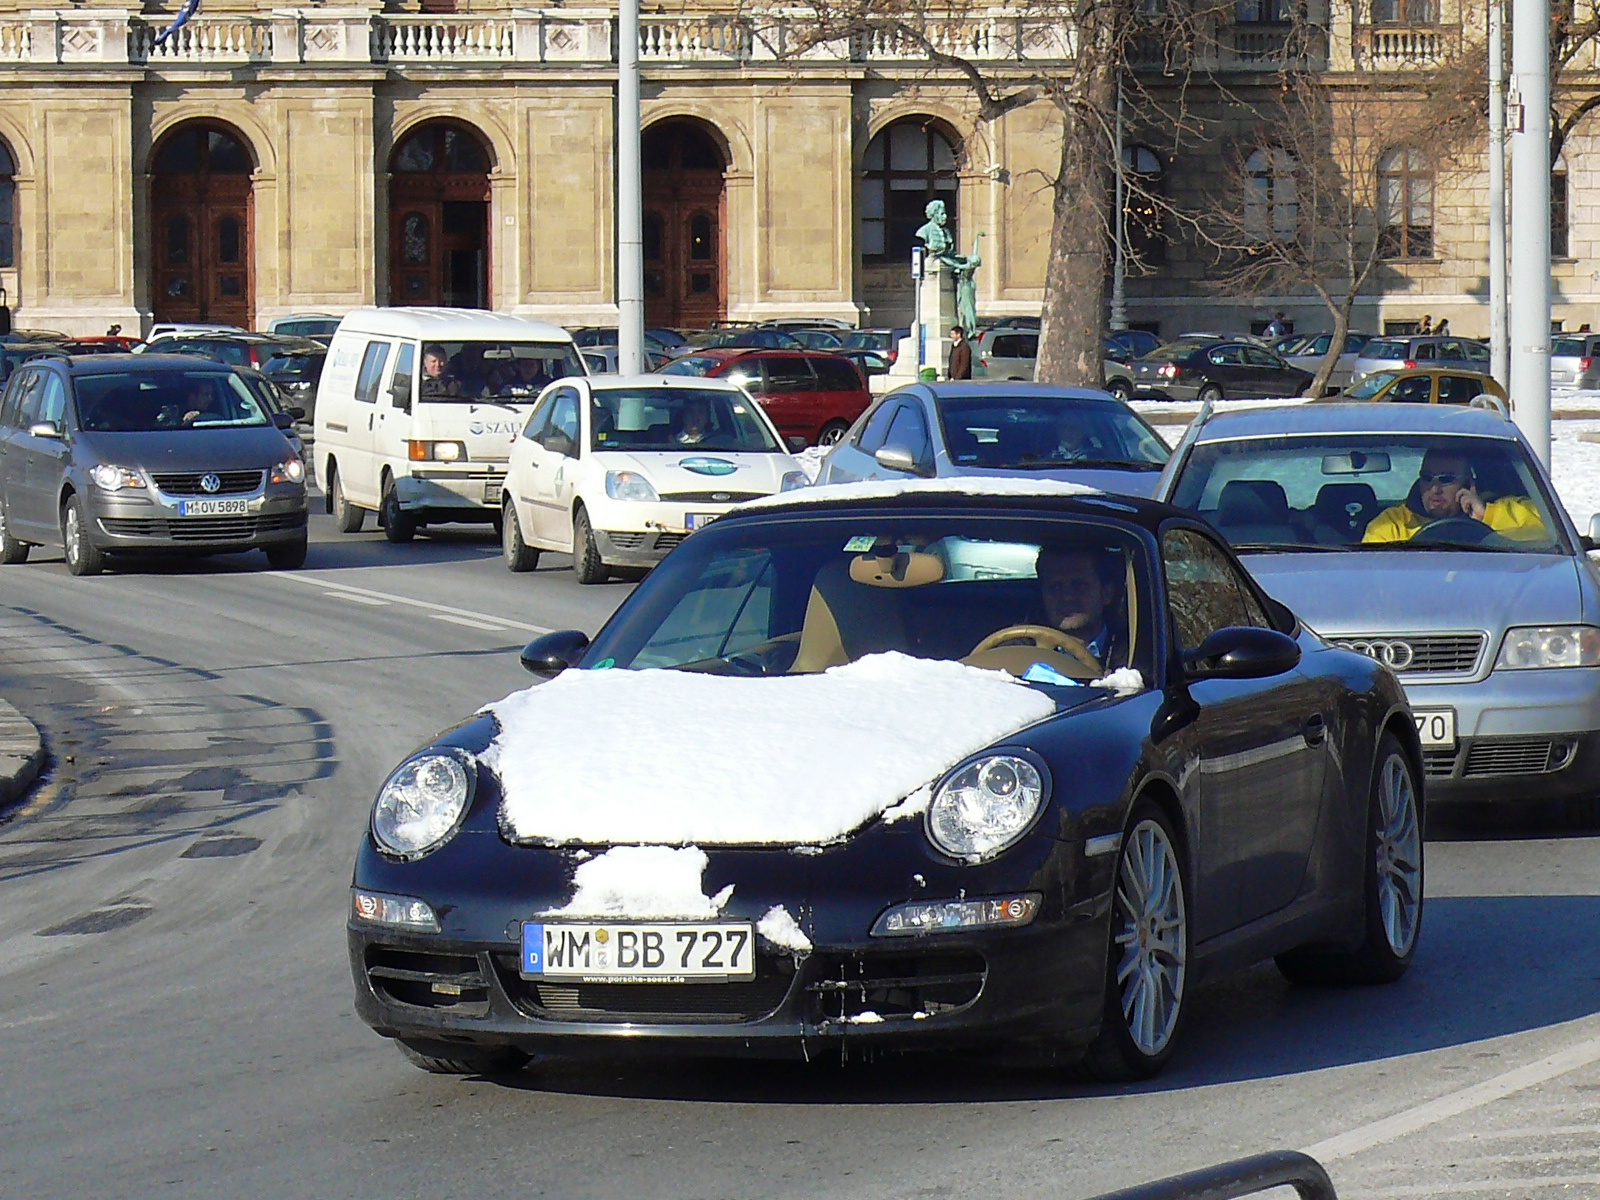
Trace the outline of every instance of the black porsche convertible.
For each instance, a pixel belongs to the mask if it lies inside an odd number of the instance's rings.
[[[1414,954],[1422,916],[1422,770],[1415,726],[1393,674],[1364,655],[1331,647],[1260,590],[1209,525],[1166,504],[1094,494],[1068,483],[958,480],[814,488],[742,507],[687,540],[627,599],[598,635],[551,633],[523,650],[524,666],[546,681],[500,701],[413,754],[382,785],[356,863],[347,936],[359,1015],[422,1068],[482,1074],[519,1068],[533,1056],[597,1048],[786,1056],[832,1049],[1011,1044],[1115,1081],[1152,1075],[1171,1057],[1197,980],[1269,957],[1296,983],[1382,983],[1400,978]]]

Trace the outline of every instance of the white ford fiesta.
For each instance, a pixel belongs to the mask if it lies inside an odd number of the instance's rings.
[[[532,570],[543,551],[571,552],[580,583],[604,582],[614,567],[649,568],[688,535],[743,501],[807,485],[808,478],[761,407],[735,382],[695,377],[649,375],[633,377],[568,378],[551,385],[541,394],[512,450],[503,498],[503,552],[510,571]]]

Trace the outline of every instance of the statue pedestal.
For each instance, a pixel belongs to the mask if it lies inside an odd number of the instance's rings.
[[[945,378],[951,342],[950,330],[956,323],[956,281],[954,272],[938,258],[928,255],[924,260],[924,274],[918,285],[918,320],[914,323],[909,337],[901,340],[897,358],[891,369],[892,376],[913,380],[919,378],[921,367],[936,367],[939,379]]]

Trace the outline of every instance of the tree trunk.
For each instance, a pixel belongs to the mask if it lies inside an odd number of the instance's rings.
[[[1348,332],[1354,296],[1348,294],[1341,304],[1329,306],[1334,319],[1334,326],[1329,346],[1306,393],[1313,399],[1321,398],[1326,394],[1329,380],[1339,358],[1343,353]]]
[[[1112,165],[1101,131],[1072,112],[1063,112],[1062,163],[1054,187],[1052,224],[1036,373],[1037,381],[1097,388],[1103,387],[1104,339],[1107,319],[1105,287],[1110,255],[1106,218],[1113,185]],[[1104,113],[1115,106],[1115,79],[1110,67],[1098,66],[1088,84],[1087,103]]]

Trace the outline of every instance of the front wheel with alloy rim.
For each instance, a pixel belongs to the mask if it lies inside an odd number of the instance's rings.
[[[11,565],[26,562],[32,545],[14,538],[10,533],[3,502],[0,502],[0,564]]]
[[[403,509],[399,503],[397,487],[392,477],[386,480],[381,503],[381,522],[387,541],[396,544],[409,543],[415,536],[418,526],[417,518]]]
[[[849,429],[849,424],[842,421],[835,421],[827,424],[820,431],[817,445],[824,447],[830,447],[839,443]]]
[[[1360,985],[1390,983],[1404,976],[1414,954],[1422,920],[1424,875],[1422,809],[1415,766],[1394,735],[1386,733],[1381,740],[1370,791],[1363,871],[1363,931],[1361,943],[1352,950],[1305,948],[1277,956],[1276,963],[1285,977],[1295,983],[1321,985]]]
[[[587,511],[580,507],[574,518],[574,567],[579,584],[595,584],[604,582],[609,576],[609,568],[601,558]]]
[[[365,517],[365,510],[349,502],[344,490],[340,476],[336,468],[331,469],[330,491],[332,511],[336,527],[341,533],[355,533],[361,530]]]
[[[500,527],[503,555],[508,570],[519,573],[533,570],[538,564],[540,551],[528,546],[524,540],[513,503],[508,499],[504,503]]]
[[[88,576],[100,573],[105,567],[105,553],[93,545],[88,532],[89,524],[81,497],[74,494],[64,503],[61,513],[62,537],[66,563],[70,573],[76,576]]]
[[[1106,390],[1116,399],[1124,403],[1130,403],[1133,397],[1133,389],[1126,380],[1116,379],[1109,382],[1106,386]]]
[[[1201,402],[1216,402],[1224,399],[1224,393],[1222,388],[1215,384],[1207,384],[1198,391],[1197,399]]]
[[[1085,1054],[1083,1066],[1101,1081],[1118,1082],[1147,1078],[1157,1073],[1171,1057],[1186,1010],[1191,933],[1187,916],[1188,890],[1180,847],[1169,818],[1159,806],[1146,798],[1135,805],[1119,856],[1113,886],[1105,1004],[1100,1032]]]

